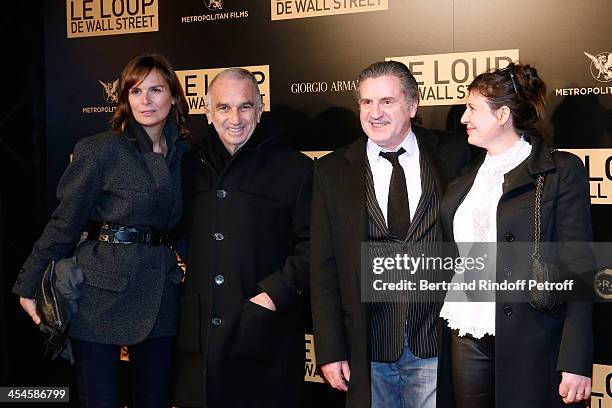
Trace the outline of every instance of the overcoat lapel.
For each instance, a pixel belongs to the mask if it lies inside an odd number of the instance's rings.
[[[513,191],[525,186],[529,185],[533,185],[535,180],[530,174],[528,170],[528,166],[524,163],[523,163],[518,166],[509,172],[504,176],[503,190],[503,194],[499,201],[501,202],[505,201],[508,197],[508,194]]]
[[[439,144],[439,137],[435,134],[424,129],[418,128],[413,128],[419,148],[420,156],[419,160],[420,164],[420,174],[422,189],[422,193],[409,229],[407,234],[406,241],[409,242],[412,238],[429,206],[429,204],[433,196],[434,191],[440,200],[446,187],[447,182],[446,178],[441,175],[445,174],[442,168],[444,165],[444,158],[434,154],[434,148]],[[434,190],[429,187],[429,178],[433,178]]]
[[[128,145],[128,150],[135,159],[135,162],[141,163],[151,177],[146,180],[152,180],[154,184],[154,193],[163,197],[173,197],[171,176],[166,160],[163,156],[152,151],[152,144],[145,130],[137,123],[131,122],[123,134],[124,139]],[[174,145],[178,138],[176,126],[173,121],[167,121],[164,127],[164,137],[167,133],[173,136],[166,140],[168,148],[168,155],[176,154]],[[174,205],[174,200],[156,200],[157,206],[155,211],[161,213],[169,213],[169,208]]]
[[[357,243],[361,252],[361,243],[368,241],[366,225],[367,220],[366,213],[366,194],[365,190],[366,164],[366,147],[367,137],[361,137],[349,146],[344,155],[348,163],[342,170],[338,183],[345,209],[354,233],[354,236],[348,242]],[[363,339],[367,339],[368,303],[360,302],[360,306],[358,310],[354,310],[355,315],[354,317],[356,324],[354,330],[360,333],[359,337]],[[354,273],[355,284],[357,288],[361,288],[361,262],[357,261]],[[351,245],[343,245],[344,248],[355,248]],[[360,260],[361,256],[356,253],[356,259]]]
[[[363,242],[367,240],[366,231],[365,181],[366,139],[362,137],[350,145],[344,155],[348,162],[347,166],[342,171],[341,179],[339,181],[342,197],[350,223],[354,232],[354,238],[359,242]]]
[[[555,166],[549,149],[539,136],[522,135],[532,146],[532,152],[525,162],[521,164],[506,174],[504,178],[503,190],[503,194],[500,201],[504,201],[510,192],[531,184],[535,185],[537,175],[554,170]]]
[[[441,199],[448,183],[448,180],[446,175],[448,172],[446,162],[447,158],[441,154],[437,147],[439,143],[439,136],[434,133],[422,128],[415,127],[413,128],[422,158],[421,160],[427,161],[429,169],[434,181],[435,191],[439,199]]]
[[[413,218],[411,221],[410,227],[407,233],[406,242],[410,242],[421,221],[426,212],[430,202],[433,196],[433,190],[429,187],[427,182],[423,183],[424,179],[423,168],[421,165],[422,189],[422,193],[416,210]]]

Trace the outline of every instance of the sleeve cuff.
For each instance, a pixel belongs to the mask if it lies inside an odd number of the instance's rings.
[[[299,296],[301,296],[302,291],[295,288],[292,282],[285,276],[279,272],[275,272],[258,283],[258,285],[273,301],[277,310],[282,311],[294,306],[297,302]]]
[[[24,268],[22,268],[19,273],[12,288],[12,292],[20,296],[25,298],[34,299],[37,291],[38,280],[26,279],[26,272]]]

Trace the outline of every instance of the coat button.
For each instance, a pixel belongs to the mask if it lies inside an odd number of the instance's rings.
[[[20,284],[21,283],[21,279],[19,278],[17,278],[15,282],[17,283],[15,284]]]
[[[225,190],[221,189],[220,189],[216,191],[216,197],[219,199],[225,199],[227,196],[227,192]]]
[[[214,282],[218,285],[222,285],[224,283],[225,279],[223,275],[219,274],[214,277]]]
[[[297,289],[296,293],[298,296],[302,295],[303,291],[301,289]]]
[[[511,242],[513,242],[515,238],[513,234],[511,233],[507,233],[505,236],[506,241]]]
[[[507,316],[511,316],[513,312],[512,308],[509,306],[505,306],[503,309],[504,314]]]
[[[214,235],[214,239],[217,241],[221,241],[225,238],[223,233],[215,233]]]
[[[504,273],[506,277],[510,277],[512,274],[512,268],[511,266],[507,266],[503,268],[504,272]]]
[[[216,327],[220,327],[223,323],[223,321],[222,319],[218,317],[213,317],[211,321],[211,324]]]
[[[21,268],[19,273],[21,274],[25,273],[25,268]]]

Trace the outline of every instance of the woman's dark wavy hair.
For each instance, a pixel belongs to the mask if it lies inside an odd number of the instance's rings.
[[[501,69],[494,69],[488,72],[478,75],[468,87],[469,92],[477,92],[487,98],[488,105],[493,109],[498,109],[504,106],[508,106],[511,112],[514,128],[525,133],[532,129],[537,121],[545,115],[546,105],[546,87],[535,68],[530,66],[512,63],[505,68]]]
[[[189,111],[189,107],[178,78],[175,73],[172,67],[165,57],[159,54],[148,54],[139,56],[132,59],[123,70],[120,78],[118,100],[118,106],[110,121],[110,126],[112,130],[118,133],[122,133],[125,129],[130,119],[133,118],[129,102],[129,92],[131,88],[141,83],[149,73],[155,70],[166,82],[171,93],[174,103],[174,108],[170,110],[170,114],[174,113],[180,134],[184,136],[190,134],[185,126],[186,118]]]

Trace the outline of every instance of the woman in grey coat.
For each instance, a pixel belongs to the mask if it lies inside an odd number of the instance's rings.
[[[178,288],[182,275],[173,250],[169,247],[168,232],[180,219],[182,208],[181,181],[181,156],[187,148],[185,123],[188,107],[179,82],[169,63],[158,54],[133,58],[120,74],[119,105],[111,120],[111,131],[80,140],[74,148],[74,157],[61,179],[57,191],[59,204],[23,266],[12,290],[20,296],[20,303],[36,324],[40,323],[34,299],[38,282],[48,262],[75,255],[84,277],[77,312],[71,323],[69,334],[75,357],[80,402],[83,407],[119,407],[119,361],[120,345],[129,345],[134,395],[131,406],[168,407],[168,393],[173,337],[176,331],[178,308]],[[83,230],[88,232],[88,240],[75,247]]]

